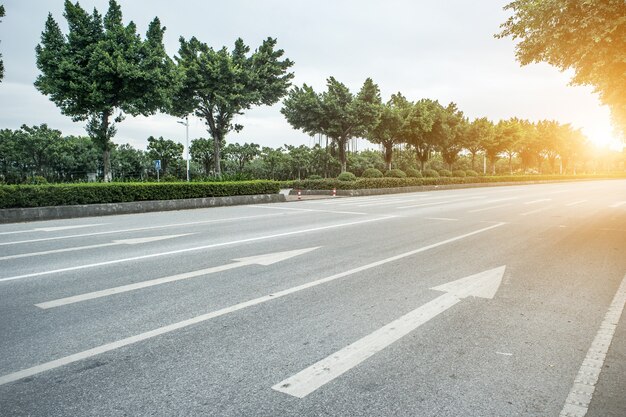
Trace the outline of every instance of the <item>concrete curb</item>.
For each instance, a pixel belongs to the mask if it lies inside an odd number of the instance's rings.
[[[387,188],[344,190],[336,189],[336,196],[369,196],[391,194],[417,192],[452,189],[477,188],[503,186],[542,184],[568,182],[593,181],[596,179],[589,179],[569,180],[522,181],[477,183],[459,184],[433,185],[399,187]],[[303,190],[301,190],[301,195],[327,195],[332,196],[332,190]],[[298,189],[295,188],[290,191],[289,195],[297,195]]]
[[[163,200],[115,203],[80,205],[6,209],[0,209],[0,223],[9,223],[58,219],[125,214],[191,209],[237,205],[284,202],[286,197],[282,194],[263,194],[261,195],[250,195],[172,200]]]

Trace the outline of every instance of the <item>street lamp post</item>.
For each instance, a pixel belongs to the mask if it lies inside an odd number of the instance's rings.
[[[177,121],[177,123],[179,123],[185,126],[186,128],[186,179],[188,183],[190,180],[190,175],[189,144],[189,125],[188,116],[186,116],[184,121]]]

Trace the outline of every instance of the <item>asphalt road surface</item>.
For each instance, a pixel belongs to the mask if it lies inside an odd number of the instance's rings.
[[[626,318],[622,317],[626,295],[626,181],[617,180],[452,190],[142,214],[4,225],[0,226],[0,416],[474,416],[567,416],[626,417]]]

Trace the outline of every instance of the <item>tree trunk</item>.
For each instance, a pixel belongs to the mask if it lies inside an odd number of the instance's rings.
[[[102,129],[101,133],[102,137],[101,139],[103,147],[103,166],[104,182],[111,182],[112,180],[111,166],[110,155],[110,143],[109,145],[110,138],[108,137],[109,127],[109,120],[110,114],[106,110],[102,115]]]
[[[471,162],[472,170],[476,171],[475,170],[475,160],[476,154],[475,152],[471,152]]]
[[[214,138],[214,146],[213,163],[215,172],[215,176],[220,177],[221,177],[221,135],[217,134],[215,134],[213,140]]]
[[[509,167],[510,175],[514,174],[513,173],[512,168],[512,154],[510,154],[508,155]]]
[[[384,157],[387,171],[392,169],[393,144],[391,143],[389,144],[385,144],[385,152]]]
[[[340,158],[341,166],[341,173],[346,172],[347,168],[346,147],[346,140],[344,139],[339,139],[337,142],[338,146],[339,160]]]
[[[103,151],[103,155],[104,177],[104,182],[111,182],[112,180],[111,166],[110,155],[111,152],[110,149],[106,149]]]

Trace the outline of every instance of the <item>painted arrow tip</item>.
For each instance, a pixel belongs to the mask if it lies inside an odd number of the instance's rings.
[[[471,296],[492,299],[497,292],[501,283],[505,270],[506,266],[501,266],[496,268],[485,271],[441,285],[431,288],[433,290],[441,291],[452,294],[459,298],[464,298]]]
[[[270,265],[290,258],[304,254],[310,252],[319,248],[320,247],[312,247],[308,248],[267,254],[248,257],[233,259],[234,261],[247,263],[248,264]]]
[[[194,234],[195,233],[186,233],[188,234],[166,235],[149,237],[137,238],[126,239],[120,240],[114,240],[113,243],[120,244],[125,244],[132,245],[152,242],[186,236]]]

